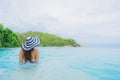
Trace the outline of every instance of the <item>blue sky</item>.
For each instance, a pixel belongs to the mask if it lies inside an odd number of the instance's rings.
[[[5,24],[3,25],[11,28],[15,31],[17,32],[36,31],[46,32],[58,35],[63,37],[72,38],[76,40],[78,42],[83,45],[92,44],[120,44],[120,0],[0,0],[0,23]]]

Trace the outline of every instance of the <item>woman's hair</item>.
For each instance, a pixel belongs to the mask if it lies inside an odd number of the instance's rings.
[[[25,64],[28,60],[31,64],[33,62],[32,59],[32,55],[31,54],[34,49],[33,47],[32,49],[28,51],[23,50],[24,52],[24,54]]]

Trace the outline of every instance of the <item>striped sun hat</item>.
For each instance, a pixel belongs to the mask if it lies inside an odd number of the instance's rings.
[[[27,36],[25,43],[23,43],[21,47],[22,47],[23,50],[28,51],[37,46],[41,43],[41,41],[39,37],[33,37],[29,36],[28,38]]]

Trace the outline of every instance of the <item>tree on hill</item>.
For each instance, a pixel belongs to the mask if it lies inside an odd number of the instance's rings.
[[[17,36],[12,30],[8,28],[4,28],[2,24],[0,24],[0,47],[19,47],[20,46],[20,42]]]

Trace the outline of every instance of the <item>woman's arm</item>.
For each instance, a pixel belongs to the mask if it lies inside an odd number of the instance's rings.
[[[23,51],[21,49],[19,57],[19,62],[22,63],[23,61]]]
[[[37,62],[38,64],[39,58],[39,52],[36,48],[35,52],[36,54],[35,58],[35,62]]]

